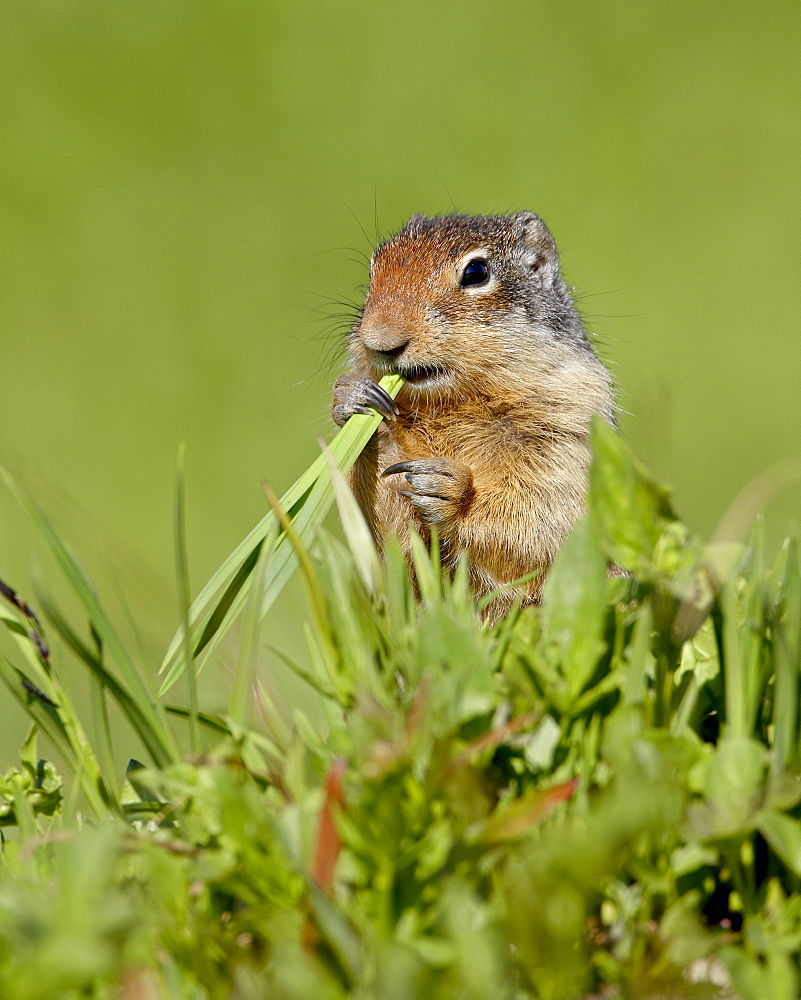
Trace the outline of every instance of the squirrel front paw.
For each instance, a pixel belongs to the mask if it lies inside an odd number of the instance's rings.
[[[419,510],[424,521],[431,526],[440,527],[463,515],[468,508],[473,495],[473,482],[471,470],[458,461],[446,458],[423,458],[397,463],[385,469],[382,476],[403,475],[411,489],[395,489],[398,494],[405,497]]]
[[[371,379],[350,374],[343,374],[334,382],[332,404],[332,418],[337,425],[342,427],[350,417],[357,413],[369,414],[376,411],[387,420],[394,420],[399,412],[391,396],[378,384]]]

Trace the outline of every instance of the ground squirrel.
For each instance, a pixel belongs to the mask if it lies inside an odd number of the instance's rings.
[[[403,230],[374,251],[366,302],[348,340],[353,373],[340,376],[334,384],[332,417],[340,427],[353,413],[377,410],[385,419],[351,472],[350,482],[379,547],[386,536],[396,534],[408,551],[408,527],[412,524],[425,539],[436,528],[445,565],[453,565],[463,552],[467,554],[472,589],[478,597],[538,570],[541,575],[519,588],[526,603],[539,600],[544,575],[585,503],[589,426],[593,413],[615,422],[610,374],[593,351],[560,270],[556,247],[550,232],[537,214],[523,212],[507,217],[413,217]],[[386,373],[398,373],[407,380],[394,402],[376,383]],[[511,606],[516,594],[510,592],[492,602],[487,614],[495,619]]]

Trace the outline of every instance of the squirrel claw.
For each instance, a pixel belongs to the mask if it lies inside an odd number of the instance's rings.
[[[395,493],[408,499],[416,506],[424,510],[431,506],[429,501],[442,501],[446,503],[450,502],[450,498],[446,496],[432,493],[428,493],[423,495],[404,490],[394,490]]]
[[[407,473],[407,481],[412,482],[410,475],[425,471],[436,471],[437,474],[451,478],[455,478],[455,474],[438,465],[436,469],[423,468],[423,463],[427,460],[419,460],[417,461],[409,461],[397,463],[386,468],[382,473],[382,477],[403,473]]]
[[[472,474],[468,468],[455,460],[434,457],[405,461],[391,465],[383,471],[382,476],[403,475],[410,488],[406,489],[393,488],[393,492],[409,501],[420,513],[426,523],[441,526],[463,513],[469,505],[473,495]]]
[[[355,413],[366,413],[378,412],[385,420],[394,421],[399,413],[398,409],[392,397],[378,384],[371,379],[358,377],[351,375],[342,375],[334,383],[332,414],[335,423],[341,427]]]

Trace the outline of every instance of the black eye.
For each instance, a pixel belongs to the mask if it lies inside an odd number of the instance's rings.
[[[489,266],[487,261],[482,258],[475,258],[467,263],[462,274],[461,283],[462,287],[481,285],[486,283],[489,279]]]

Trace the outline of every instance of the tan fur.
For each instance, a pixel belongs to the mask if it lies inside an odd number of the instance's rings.
[[[351,473],[351,484],[379,545],[387,535],[396,534],[407,549],[410,523],[426,538],[432,526],[437,528],[446,564],[467,553],[473,590],[479,596],[537,570],[546,572],[563,540],[585,505],[589,420],[597,412],[614,421],[610,377],[588,344],[559,268],[555,245],[543,222],[529,212],[513,217],[424,219],[416,216],[405,229],[375,252],[364,310],[351,335],[350,349],[354,374],[377,380],[389,370],[411,375],[396,400],[401,415],[384,421]],[[395,490],[410,488],[402,474],[382,478],[382,471],[398,462],[428,458],[447,459],[435,496],[422,511]],[[459,282],[465,263],[478,255],[488,263],[491,277],[485,287],[463,287]],[[514,593],[495,600],[488,613],[493,619],[511,606]],[[542,576],[522,587],[525,600],[539,600]]]

